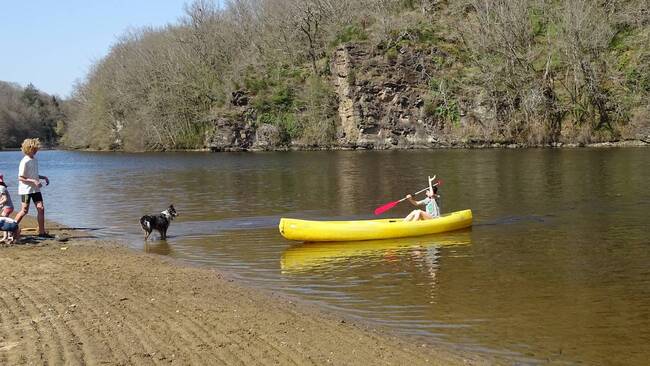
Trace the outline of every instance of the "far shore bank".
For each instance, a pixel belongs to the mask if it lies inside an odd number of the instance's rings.
[[[362,365],[439,365],[486,364],[490,362],[476,356],[413,342],[388,331],[358,324],[337,314],[325,313],[316,307],[272,292],[242,286],[215,270],[187,265],[173,259],[129,249],[118,243],[95,239],[81,231],[48,222],[48,230],[58,238],[42,241],[33,237],[36,224],[31,216],[22,223],[24,237],[23,244],[0,248],[0,264],[1,288],[0,363],[5,364],[203,364]]]
[[[650,140],[645,140],[638,139],[634,140],[613,141],[592,143],[563,143],[541,144],[533,144],[490,142],[463,142],[439,143],[430,145],[396,146],[392,146],[388,148],[380,147],[376,147],[372,144],[348,146],[321,147],[296,145],[267,149],[241,148],[236,147],[221,149],[212,149],[208,148],[198,149],[166,150],[128,151],[122,150],[102,150],[86,148],[74,148],[63,146],[57,146],[47,147],[42,150],[63,150],[72,151],[105,152],[137,153],[142,152],[265,152],[274,151],[278,152],[297,151],[350,151],[354,150],[371,151],[430,150],[459,149],[569,149],[592,148],[616,148],[639,147],[646,147],[650,146]],[[0,151],[20,151],[20,148],[5,148]]]

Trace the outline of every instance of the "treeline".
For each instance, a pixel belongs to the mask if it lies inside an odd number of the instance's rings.
[[[331,140],[334,121],[335,101],[326,75],[329,71],[327,52],[338,37],[345,37],[346,24],[356,24],[365,14],[369,17],[379,7],[389,7],[386,1],[364,0],[228,0],[220,9],[213,1],[199,0],[186,7],[184,16],[178,24],[159,29],[147,28],[125,34],[112,48],[110,54],[95,65],[87,79],[76,91],[74,99],[78,109],[69,124],[64,141],[71,146],[88,146],[101,149],[122,148],[131,150],[152,149],[187,149],[203,147],[205,133],[211,117],[232,113],[230,100],[233,92],[243,89],[252,94],[251,104],[254,108],[253,123],[278,125],[289,139],[307,138],[316,141]]]
[[[269,124],[279,127],[288,140],[323,146],[335,144],[337,136],[337,96],[331,82],[331,56],[334,48],[349,41],[367,47],[369,55],[380,55],[388,60],[398,58],[405,48],[426,54],[429,82],[424,87],[424,111],[441,133],[465,139],[544,143],[563,141],[585,142],[626,138],[647,126],[649,117],[650,75],[650,13],[647,0],[464,0],[454,1],[422,0],[231,0],[219,7],[209,0],[197,0],[185,8],[185,16],[176,24],[161,28],[146,28],[124,34],[113,46],[108,56],[96,63],[85,81],[76,88],[71,102],[71,116],[65,127],[64,143],[69,146],[105,149],[151,150],[202,148],[211,119],[235,115],[254,125]],[[248,107],[244,113],[238,106],[242,90]]]
[[[0,81],[0,148],[18,148],[24,139],[38,137],[45,146],[54,146],[58,144],[58,140],[63,130],[65,115],[60,101],[55,97],[38,90],[34,85],[30,84],[24,88],[16,84]]]

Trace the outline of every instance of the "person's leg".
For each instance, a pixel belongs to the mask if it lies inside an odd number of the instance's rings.
[[[422,211],[420,215],[420,219],[424,220],[428,220],[433,218],[433,216],[426,212]]]
[[[21,232],[20,227],[17,227],[15,231],[14,230],[14,235],[13,242],[15,243],[19,240],[21,236]]]
[[[412,212],[412,216],[411,221],[418,221],[419,219],[419,211],[421,210],[415,210]]]
[[[46,233],[44,220],[45,222],[45,213],[44,204],[42,200],[38,202],[34,202],[36,203],[37,212],[38,230],[39,235],[45,235]]]
[[[27,195],[21,195],[21,209],[18,213],[15,218],[15,219],[19,224],[22,219],[29,211],[30,195],[26,194]]]
[[[418,210],[414,210],[406,216],[404,220],[405,222],[409,221],[413,221],[416,213],[417,211]]]

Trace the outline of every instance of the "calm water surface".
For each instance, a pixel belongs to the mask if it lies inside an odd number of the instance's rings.
[[[443,344],[485,354],[508,363],[602,364],[645,365],[650,357],[650,191],[650,149],[625,149],[380,151],[259,153],[179,153],[135,154],[44,151],[39,153],[41,174],[48,175],[53,183],[44,189],[48,218],[70,226],[91,228],[97,236],[123,240],[133,247],[228,270],[244,281],[300,297],[357,318],[394,328],[427,343]],[[472,208],[476,222],[471,230],[421,238],[357,243],[305,245],[285,241],[276,230],[279,217],[350,219],[370,218],[375,207],[426,186],[426,175],[442,176],[443,211]],[[138,221],[141,214],[159,212],[172,201],[182,215],[172,224],[168,241],[143,242]],[[21,153],[1,152],[0,165],[17,203],[15,176]],[[411,208],[405,202],[388,213],[397,216],[406,215]]]

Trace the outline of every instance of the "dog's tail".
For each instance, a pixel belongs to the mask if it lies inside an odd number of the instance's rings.
[[[149,218],[146,216],[142,216],[140,220],[141,225],[143,229],[147,231],[151,231],[151,224]]]

